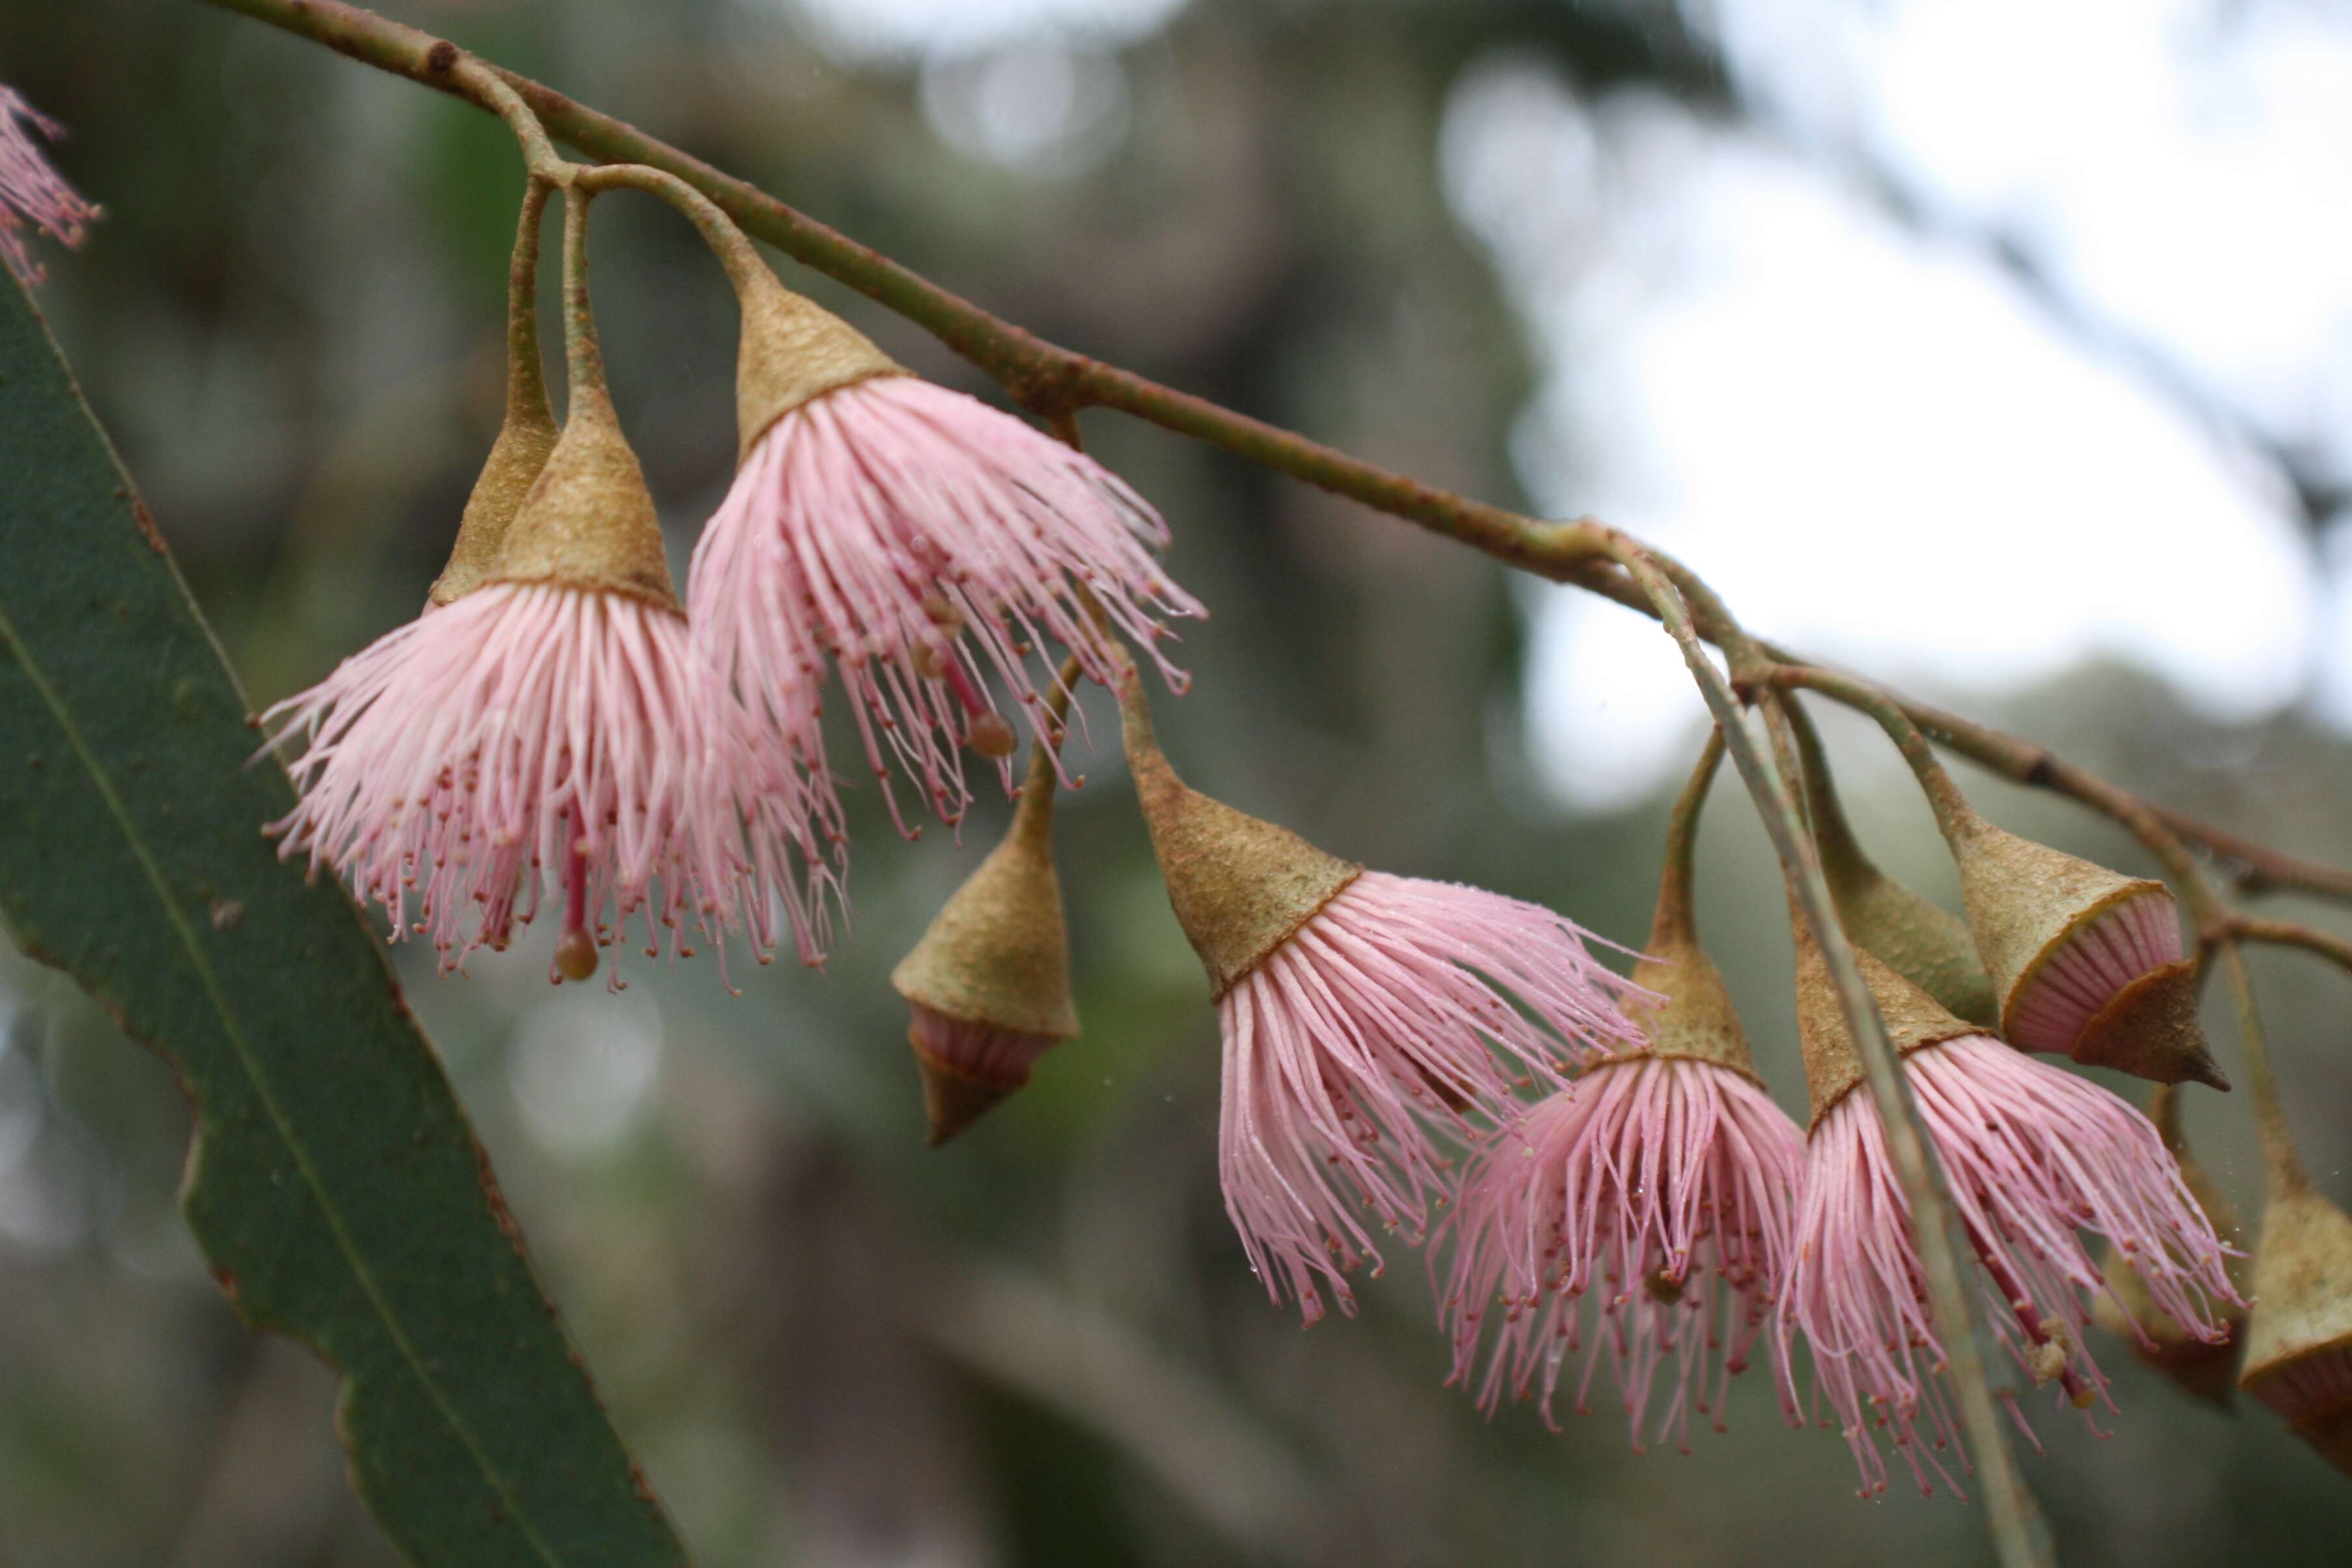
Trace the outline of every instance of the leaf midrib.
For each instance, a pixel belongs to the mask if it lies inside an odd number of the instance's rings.
[[[413,1345],[352,1237],[310,1159],[274,1093],[200,944],[169,893],[163,873],[111,781],[6,612],[0,606],[0,642],[5,642],[65,737],[145,875],[152,891],[187,956],[253,1089],[331,1230],[346,1262],[398,1352],[541,1561],[559,1568],[562,1561],[534,1527],[517,1495]]]

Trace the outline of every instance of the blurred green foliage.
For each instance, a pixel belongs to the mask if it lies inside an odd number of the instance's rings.
[[[1973,1563],[1986,1560],[1979,1517],[1950,1499],[1863,1505],[1836,1434],[1783,1430],[1761,1371],[1734,1388],[1729,1433],[1635,1458],[1609,1406],[1554,1436],[1524,1409],[1486,1422],[1448,1389],[1422,1259],[1398,1247],[1359,1317],[1303,1333],[1247,1274],[1214,1186],[1217,1046],[1204,987],[1160,894],[1098,705],[1087,705],[1097,753],[1059,827],[1085,1033],[977,1129],[929,1154],[888,969],[1003,821],[898,842],[870,790],[856,792],[855,926],[826,974],[650,968],[617,1004],[549,990],[535,946],[441,982],[404,949],[403,970],[617,1421],[705,1567],[779,1563]],[[1504,440],[1529,377],[1520,329],[1440,199],[1434,131],[1454,74],[1490,50],[1528,50],[1586,84],[1637,84],[1736,116],[1719,73],[1654,9],[1534,0],[1200,0],[1117,57],[1129,103],[1123,137],[1087,173],[1045,180],[979,160],[932,131],[912,67],[839,64],[782,0],[416,0],[388,7],[713,160],[1045,335],[1466,492],[1519,504]],[[257,704],[304,685],[419,605],[498,417],[502,277],[520,166],[498,131],[472,110],[194,4],[87,0],[0,13],[0,76],[75,129],[59,162],[109,214],[86,253],[57,261],[43,302]],[[169,1078],[52,977],[5,956],[0,981],[0,1562],[352,1566],[391,1560],[339,1475],[323,1370],[235,1326],[169,1210],[184,1124]],[[1089,415],[1088,444],[1163,507],[1179,535],[1171,568],[1216,613],[1185,636],[1195,694],[1162,706],[1163,740],[1192,782],[1357,859],[1539,898],[1620,941],[1644,931],[1664,801],[1616,820],[1570,820],[1543,799],[1519,737],[1520,620],[1498,570],[1406,528],[1151,431]],[[2352,1524],[2352,1491],[2260,1412],[2195,1406],[2106,1346],[2121,1413],[2104,1441],[2049,1415],[2030,1470],[2069,1563],[2321,1561]],[[599,312],[621,412],[683,556],[731,468],[730,304],[692,235],[651,202],[598,205]],[[2133,676],[2095,671],[1992,716],[2162,799],[2306,852],[2352,859],[2345,747],[2289,721],[2216,733]],[[1783,1102],[1800,1103],[1778,877],[1744,805],[1722,790],[1702,846],[1701,916]],[[2352,1137],[2341,976],[2266,956],[2260,969],[2309,1157],[2340,1200]],[[1946,896],[1952,883],[1925,813],[1859,727],[1826,726],[1860,830],[1889,870]],[[1964,779],[2003,824],[2138,869],[2120,835],[2052,801]],[[2259,1176],[2239,1104],[2200,1095],[2191,1134],[2250,1213]],[[915,368],[983,392],[937,345],[824,284],[812,287]]]

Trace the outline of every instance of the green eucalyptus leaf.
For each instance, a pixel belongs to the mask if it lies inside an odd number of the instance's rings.
[[[282,767],[249,761],[257,743],[244,697],[30,299],[14,282],[0,287],[0,915],[26,952],[66,971],[179,1073],[196,1116],[184,1209],[221,1283],[249,1323],[302,1338],[344,1376],[338,1422],[359,1493],[407,1556],[428,1566],[680,1564],[686,1556],[615,1434],[530,1266],[484,1154],[403,998],[380,945],[338,884],[279,861],[260,830],[293,800]]]

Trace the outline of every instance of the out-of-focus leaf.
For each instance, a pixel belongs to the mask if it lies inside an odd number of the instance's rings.
[[[678,1564],[685,1555],[618,1439],[527,1263],[485,1157],[372,935],[340,888],[278,861],[259,830],[292,801],[281,768],[247,765],[257,741],[239,690],[28,297],[12,282],[0,285],[0,915],[26,952],[68,972],[178,1071],[197,1117],[184,1208],[221,1282],[250,1322],[307,1340],[346,1378],[338,1421],[360,1493],[405,1553],[429,1567]]]

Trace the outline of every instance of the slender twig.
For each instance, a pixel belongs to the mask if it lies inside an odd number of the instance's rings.
[[[2208,942],[2227,936],[2259,943],[2301,948],[2325,957],[2347,970],[2352,970],[2352,940],[2298,922],[2231,915],[2218,929],[2205,934]]]
[[[1578,586],[1648,614],[1655,608],[1632,578],[1591,546],[1592,522],[1543,522],[1429,486],[1277,427],[1052,343],[990,313],[751,185],[528,78],[486,66],[552,137],[605,162],[639,163],[674,174],[709,199],[744,231],[887,307],[998,380],[1019,403],[1049,420],[1089,405],[1118,410],[1451,538],[1533,575]],[[207,0],[326,46],[353,59],[465,99],[515,123],[511,107],[472,70],[470,57],[446,40],[337,0]],[[2352,872],[2288,856],[2168,809],[2148,806],[2176,833],[2236,866],[2231,880],[2248,893],[2286,888],[2352,903]],[[2023,783],[2054,788],[2043,748],[1923,705],[1903,705],[1915,723],[1951,748]],[[1726,629],[1719,601],[1681,565],[1653,550],[1653,558],[1684,592],[1700,636],[1719,643]],[[1772,660],[1804,664],[1802,657],[1766,643],[1757,646]]]

